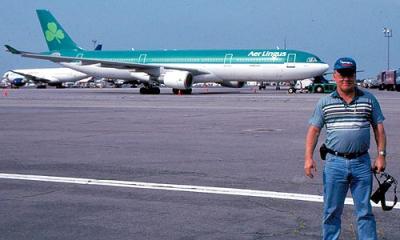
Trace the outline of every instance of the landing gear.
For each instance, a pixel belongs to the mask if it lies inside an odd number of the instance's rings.
[[[57,84],[54,86],[58,89],[66,88],[61,84]]]
[[[266,90],[266,82],[261,82],[259,86],[259,90],[263,90],[261,89]]]
[[[152,94],[157,95],[155,94],[160,94],[160,88],[158,87],[141,87],[140,90],[140,94]]]
[[[290,87],[288,90],[288,93],[291,94],[296,93],[296,89],[294,87]]]
[[[288,91],[289,94],[293,94],[296,93],[295,82],[290,82],[289,88]]]
[[[182,94],[183,95],[190,95],[192,93],[192,89],[183,89],[185,90],[177,89],[173,88],[173,90],[172,88],[173,94],[178,95]]]

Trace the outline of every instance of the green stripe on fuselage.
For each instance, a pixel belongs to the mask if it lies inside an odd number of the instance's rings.
[[[150,64],[281,64],[289,62],[298,63],[323,63],[317,56],[305,52],[294,50],[270,50],[257,49],[253,50],[151,50],[145,51],[141,50],[123,51],[92,51],[66,50],[58,51],[63,56],[85,58],[131,63]],[[55,52],[46,52],[42,54],[51,54]]]

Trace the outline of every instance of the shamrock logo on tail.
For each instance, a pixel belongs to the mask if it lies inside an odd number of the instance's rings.
[[[55,38],[59,44],[60,43],[62,42],[60,40],[64,39],[64,34],[62,30],[58,29],[56,24],[53,22],[51,22],[47,24],[48,30],[47,29],[45,33],[46,37],[46,40],[49,42],[53,41]]]

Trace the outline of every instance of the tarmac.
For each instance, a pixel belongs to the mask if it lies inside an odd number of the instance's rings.
[[[314,179],[305,178],[303,169],[304,143],[309,118],[321,94],[287,94],[286,90],[276,91],[270,88],[264,91],[252,88],[237,89],[221,88],[196,88],[191,95],[172,95],[171,89],[161,89],[161,95],[140,95],[137,89],[107,89],[3,89],[0,98],[0,239],[194,239],[198,240],[221,239],[321,239],[322,196],[322,177],[323,163],[315,153],[318,171]],[[377,96],[386,119],[384,123],[388,140],[387,172],[400,179],[400,149],[397,145],[400,141],[400,92],[368,90]],[[385,213],[378,207],[373,207],[377,222],[379,239],[399,239],[400,208]],[[342,219],[342,239],[356,239],[352,204],[345,207]],[[376,156],[376,147],[371,136],[371,157]]]

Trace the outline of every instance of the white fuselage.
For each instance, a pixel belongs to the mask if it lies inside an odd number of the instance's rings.
[[[289,81],[303,79],[321,75],[329,68],[328,64],[322,63],[285,63],[283,64],[165,64],[164,67],[175,67],[197,69],[204,72],[208,72],[208,74],[203,74],[195,75],[193,79],[194,83],[232,81]],[[150,77],[147,73],[126,69],[108,68],[101,67],[97,64],[89,65],[82,65],[75,63],[61,63],[61,65],[92,76],[99,77],[130,80],[149,81]]]

